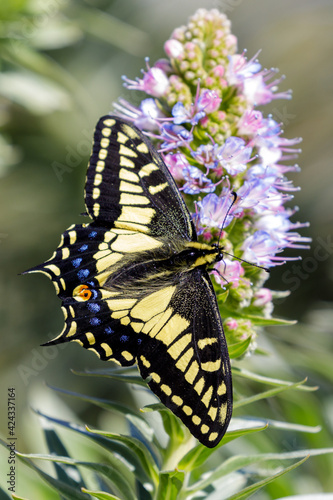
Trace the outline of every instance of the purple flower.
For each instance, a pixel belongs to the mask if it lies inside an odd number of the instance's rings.
[[[227,227],[233,219],[230,208],[232,201],[229,195],[220,196],[220,197],[215,194],[209,194],[196,204],[198,205],[199,211],[198,215],[199,223],[202,226],[216,227],[223,228]],[[229,211],[227,216],[228,209]]]
[[[183,171],[184,167],[189,167],[189,164],[186,158],[182,153],[178,153],[174,154],[170,153],[164,156],[164,160],[169,170],[173,177],[176,181],[180,181],[184,179],[184,175]]]
[[[161,138],[164,142],[162,144],[160,150],[164,151],[172,149],[176,149],[181,146],[183,146],[192,141],[192,134],[185,128],[180,125],[178,125],[171,123],[167,122],[162,124],[161,129]]]
[[[183,168],[184,180],[185,178],[186,182],[182,188],[184,193],[193,195],[194,194],[198,194],[201,192],[211,192],[215,190],[215,186],[211,180],[199,169],[189,164]]]
[[[248,261],[261,266],[270,267],[277,264],[272,261],[275,254],[281,251],[279,246],[276,241],[272,239],[269,233],[264,231],[256,231],[254,234],[246,238],[242,245],[242,249],[244,252],[242,258]]]
[[[232,283],[233,287],[237,287],[244,274],[244,270],[241,265],[239,261],[235,260],[231,260],[228,258],[222,258],[224,259],[217,263],[214,267],[219,273],[213,271],[213,274],[216,281],[219,284],[223,287],[226,283]]]
[[[143,91],[155,97],[162,97],[166,92],[169,86],[169,82],[168,78],[165,73],[161,68],[157,67],[149,68],[147,72],[144,72],[144,75],[142,79],[131,80],[124,76],[123,79],[125,83],[123,84],[129,89],[131,89]]]
[[[217,152],[217,157],[221,166],[225,169],[227,173],[233,176],[244,171],[246,169],[246,165],[250,160],[252,149],[251,147],[246,147],[244,140],[238,137],[230,137],[225,141],[224,145],[219,148]]]
[[[191,155],[201,164],[205,166],[206,168],[211,169],[216,168],[218,164],[217,152],[218,152],[218,144],[207,144],[205,145],[200,145],[196,151],[191,151]]]
[[[209,114],[219,109],[222,99],[221,99],[216,91],[205,89],[203,89],[199,98],[197,102],[197,109],[203,111],[207,114]]]

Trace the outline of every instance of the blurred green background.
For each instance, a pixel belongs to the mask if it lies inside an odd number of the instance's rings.
[[[112,111],[112,102],[122,97],[137,104],[142,97],[140,93],[127,91],[122,85],[121,74],[132,78],[139,76],[146,55],[152,62],[163,56],[163,44],[175,27],[185,23],[198,7],[218,8],[231,18],[233,33],[239,38],[239,52],[246,48],[250,57],[262,48],[259,58],[263,67],[278,67],[287,79],[280,84],[280,90],[293,89],[293,101],[275,101],[263,110],[284,123],[284,135],[290,138],[302,136],[301,173],[291,175],[296,185],[302,186],[292,204],[300,207],[294,219],[312,223],[302,234],[313,238],[311,250],[302,252],[303,261],[289,264],[272,271],[268,286],[277,290],[293,289],[292,295],[276,304],[275,315],[300,321],[297,326],[271,329],[264,335],[259,335],[258,344],[272,351],[272,359],[255,356],[243,364],[263,374],[299,380],[308,375],[310,384],[321,387],[317,393],[294,393],[252,408],[253,413],[323,427],[320,434],[303,436],[271,436],[271,440],[249,445],[263,451],[273,451],[272,446],[288,450],[310,447],[333,446],[333,368],[332,253],[333,181],[332,100],[333,3],[329,0],[279,0],[200,0],[114,0],[8,0],[0,3],[0,175],[1,331],[1,430],[6,437],[7,388],[15,386],[17,395],[17,425],[18,447],[21,451],[40,452],[44,450],[37,419],[30,407],[64,418],[73,418],[74,412],[85,422],[103,427],[103,414],[92,407],[59,399],[44,383],[97,396],[107,396],[126,402],[134,396],[122,386],[74,375],[69,369],[82,370],[101,366],[102,362],[75,344],[45,349],[38,345],[57,335],[62,327],[62,314],[52,284],[41,275],[19,276],[20,272],[49,258],[59,242],[61,233],[70,225],[82,221],[84,179],[95,124],[100,116]],[[292,487],[295,492],[333,491],[332,456],[314,458],[293,474]],[[285,495],[288,478],[255,497],[264,500]]]

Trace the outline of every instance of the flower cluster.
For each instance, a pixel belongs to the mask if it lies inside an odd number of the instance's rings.
[[[190,19],[188,25],[176,29],[164,47],[167,58],[159,60],[150,68],[148,60],[142,77],[135,80],[124,79],[126,88],[143,91],[147,96],[137,108],[122,99],[115,106],[119,115],[135,124],[154,140],[193,214],[198,234],[205,242],[215,242],[221,237],[226,256],[213,273],[217,284],[228,291],[228,309],[243,313],[251,309],[266,316],[271,314],[272,293],[262,286],[267,276],[266,272],[245,262],[268,268],[284,263],[288,258],[279,254],[286,248],[304,248],[309,239],[299,235],[296,230],[308,224],[289,221],[296,210],[284,207],[297,189],[285,176],[287,172],[300,170],[297,165],[287,163],[297,157],[300,138],[288,139],[282,137],[281,125],[270,116],[265,116],[257,107],[268,103],[275,99],[291,99],[291,91],[279,92],[277,87],[283,78],[277,78],[275,69],[263,69],[255,56],[248,60],[244,54],[237,53],[237,39],[230,31],[230,22],[225,15],[216,10],[199,9]],[[227,330],[253,334],[250,322],[246,320],[241,328],[235,328],[235,318],[225,322]]]

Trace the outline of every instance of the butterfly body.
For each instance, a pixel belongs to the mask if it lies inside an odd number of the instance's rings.
[[[102,117],[96,127],[93,150],[87,174],[85,196],[87,212],[93,220],[90,224],[72,226],[63,234],[61,242],[51,259],[29,271],[42,272],[52,279],[62,303],[65,319],[65,329],[51,343],[74,341],[94,352],[103,360],[112,360],[126,367],[137,363],[141,374],[161,401],[176,414],[203,444],[212,448],[222,439],[230,420],[232,408],[232,392],[230,362],[215,293],[207,270],[223,257],[222,247],[198,242],[194,226],[185,204],[166,166],[149,141],[135,127],[115,117]]]

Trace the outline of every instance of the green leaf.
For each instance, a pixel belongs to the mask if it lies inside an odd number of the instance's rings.
[[[226,307],[222,299],[218,295],[218,301],[220,308],[221,316],[225,318],[229,316],[236,319],[243,319],[250,320],[253,325],[260,326],[284,326],[293,325],[297,323],[297,321],[289,320],[285,320],[281,318],[267,318],[262,316],[258,316],[248,313],[244,310],[241,312],[229,309],[230,308]]]
[[[238,422],[243,422],[244,427],[233,430],[227,431],[221,442],[214,448],[208,448],[200,444],[197,445],[184,455],[177,465],[177,469],[189,472],[202,465],[217,449],[226,444],[239,437],[264,430],[268,427],[267,423],[258,426],[258,422],[253,420],[247,420],[237,419]]]
[[[177,498],[178,494],[181,489],[183,485],[185,476],[184,472],[180,471],[171,471],[169,472],[161,472],[159,478],[159,484],[158,489],[156,495],[156,500],[173,500]]]
[[[305,458],[296,463],[269,477],[261,481],[259,481],[243,489],[239,492],[232,496],[228,497],[228,500],[235,500],[248,499],[252,494],[273,481],[277,478],[296,468],[305,462],[309,458],[305,456]]]
[[[112,464],[107,464],[82,461],[73,459],[63,456],[57,456],[38,454],[27,454],[17,453],[21,457],[25,457],[31,459],[39,459],[74,466],[82,466],[107,477],[112,484],[118,494],[120,494],[125,500],[136,500],[136,495],[134,489],[135,478],[124,463],[115,457],[111,455],[107,458]],[[80,489],[83,491],[82,487],[77,487],[78,492]]]
[[[294,382],[287,381],[268,377],[254,373],[248,370],[233,366],[232,371],[233,375],[240,376],[255,381],[277,386],[290,386],[294,384]],[[306,380],[299,382],[298,390],[310,391],[314,391],[319,388],[316,386],[309,386],[303,385]]]
[[[111,454],[116,453],[125,459],[126,462],[131,465],[137,478],[143,483],[151,480],[151,477],[147,473],[146,469],[137,454],[128,446],[116,439],[109,439],[95,433],[88,432],[86,428],[74,423],[72,423],[48,416],[40,412],[35,410],[37,414],[50,421],[60,425],[75,432],[82,434],[100,445]]]
[[[79,399],[96,405],[107,410],[115,411],[124,415],[142,434],[149,442],[152,442],[153,437],[154,433],[153,429],[148,424],[137,412],[122,404],[110,400],[88,396],[74,392],[61,389],[50,386],[49,387],[59,393]]]
[[[244,340],[234,344],[228,345],[228,349],[229,355],[231,359],[237,358],[241,356],[247,351],[252,339],[253,338],[249,337],[248,338]]]
[[[300,458],[302,459],[307,458],[312,455],[321,455],[327,453],[332,453],[333,449],[318,449],[316,450],[301,450],[293,452],[275,453],[265,453],[253,455],[240,455],[229,458],[213,471],[212,473],[201,479],[186,489],[186,494],[192,494],[205,488],[222,477],[237,471],[241,471],[245,468],[257,464],[265,463],[266,466],[268,461],[277,461],[278,463],[282,460],[290,460]],[[256,470],[251,467],[251,470],[254,470],[254,474],[256,474]]]
[[[53,488],[60,494],[66,498],[70,498],[72,500],[89,500],[90,497],[84,493],[58,479],[56,479],[43,471],[37,467],[34,463],[23,455],[16,453],[22,462],[35,471],[41,476],[43,480]]]
[[[82,488],[82,491],[86,493],[88,493],[92,496],[100,500],[121,500],[120,498],[114,495],[108,493],[102,492],[97,492],[85,489],[86,488]]]
[[[93,376],[104,377],[108,378],[125,383],[139,385],[143,387],[147,388],[147,384],[137,372],[135,373],[132,367],[124,369],[120,369],[116,368],[92,370],[87,370],[83,372],[72,370],[72,374],[73,373],[80,376]]]
[[[269,398],[286,391],[292,389],[298,388],[298,387],[306,382],[306,378],[305,380],[292,384],[282,386],[255,394],[255,395],[250,397],[244,398],[234,403],[234,409],[256,402],[260,400]]]
[[[144,445],[142,442],[135,438],[112,433],[105,431],[94,430],[86,426],[87,431],[94,435],[106,437],[113,441],[118,442],[124,445],[127,449],[131,451],[136,455],[140,462],[148,477],[152,480],[156,486],[158,482],[158,470],[154,460],[148,449]]]

